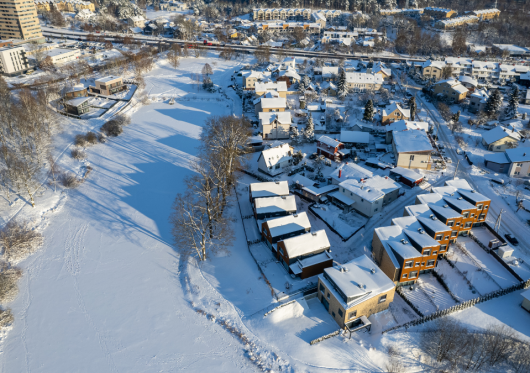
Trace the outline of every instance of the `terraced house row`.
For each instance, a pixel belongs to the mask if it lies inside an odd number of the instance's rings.
[[[459,236],[467,236],[473,227],[481,225],[485,223],[491,200],[474,190],[465,180],[458,179],[446,182],[446,186],[432,188],[431,193],[418,195],[415,205],[405,207],[403,217],[393,219],[391,226],[375,228],[372,244],[372,251],[374,259],[386,275],[396,284],[401,285],[413,283],[419,278],[420,274],[432,271],[436,266],[437,259],[447,254],[450,244],[456,242]]]

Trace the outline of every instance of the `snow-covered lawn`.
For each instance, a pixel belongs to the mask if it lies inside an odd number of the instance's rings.
[[[470,287],[463,276],[455,269],[448,264],[446,260],[438,260],[436,269],[437,273],[441,276],[451,292],[457,297],[463,301],[464,301],[476,298],[480,295]]]
[[[325,205],[315,205],[312,210],[317,215],[326,222],[344,239],[348,239],[365,225],[368,219],[353,211],[344,214],[340,208],[332,204],[327,204]]]
[[[434,302],[433,297],[429,293],[425,292],[419,284],[415,284],[413,287],[413,290],[410,290],[410,286],[406,286],[402,288],[405,297],[416,306],[416,307],[423,315],[427,315],[435,312],[443,308],[437,308],[437,306]]]
[[[444,288],[433,274],[424,274],[419,277],[418,284],[421,288],[432,300],[436,304],[440,310],[449,308],[453,306],[457,303],[451,296]]]
[[[515,284],[519,283],[508,270],[507,270],[491,255],[484,250],[474,241],[468,237],[459,237],[458,241],[465,245],[465,247],[468,252],[493,279],[501,288],[508,288]]]

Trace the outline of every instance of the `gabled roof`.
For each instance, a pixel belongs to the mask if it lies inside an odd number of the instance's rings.
[[[346,180],[340,183],[339,186],[352,193],[369,202],[373,202],[379,199],[384,197],[385,193],[371,185],[367,186],[363,183],[356,181],[358,180],[349,179],[351,180]]]
[[[435,204],[428,204],[428,207],[434,212],[438,215],[443,217],[445,219],[449,219],[458,218],[462,216],[459,212],[456,211],[448,205],[447,204],[443,206],[439,206]],[[443,199],[447,201],[445,198]]]
[[[509,137],[514,140],[519,141],[521,138],[517,132],[508,130],[502,126],[498,126],[482,134],[482,137],[488,145],[505,138]]]
[[[279,97],[269,98],[265,97],[260,99],[262,109],[281,108],[285,108],[286,106],[286,99],[281,97]]]
[[[462,197],[455,198],[445,197],[444,196],[444,201],[446,201],[448,205],[454,209],[458,212],[458,210],[463,211],[463,210],[476,209],[475,205],[474,205],[470,203]]]
[[[410,118],[410,110],[406,109],[403,109],[400,105],[396,103],[392,103],[392,104],[388,106],[383,109],[382,114],[385,117],[396,111],[396,110],[400,112],[404,117],[409,118]]]
[[[266,221],[269,230],[272,237],[276,237],[298,231],[302,229],[310,229],[311,225],[307,216],[306,212],[301,212],[301,213],[273,219]]]
[[[381,75],[379,74],[360,73],[356,72],[346,72],[346,81],[347,83],[358,84],[383,84],[383,79]]]
[[[250,184],[249,189],[250,187],[250,193],[252,198],[266,197],[285,196],[289,195],[289,189],[287,181],[279,181],[277,182],[270,182],[254,183]]]
[[[351,179],[359,181],[362,179],[366,179],[373,176],[373,172],[370,171],[354,163],[347,163],[349,164],[344,164],[330,174],[330,178],[335,180],[340,181]],[[338,177],[339,171],[341,169],[341,178]]]
[[[430,141],[425,131],[419,130],[410,130],[408,131],[393,131],[393,140],[397,153],[423,152],[432,151],[433,149]]]
[[[331,138],[327,136],[320,136],[320,137],[318,140],[318,141],[331,147],[334,148],[340,145],[341,143],[338,141]]]
[[[291,123],[291,113],[289,112],[260,112],[259,114],[259,118],[262,125],[268,125],[272,123],[276,120],[281,124],[288,125],[292,124]]]
[[[291,148],[288,144],[284,143],[282,145],[272,148],[261,151],[260,159],[262,156],[264,160],[267,167],[271,167],[277,164],[285,161],[292,158]]]
[[[428,247],[439,246],[439,243],[430,236],[421,228],[419,230],[405,229],[403,231],[408,238],[412,241],[418,246],[422,248]]]
[[[318,230],[320,231],[312,232],[293,237],[283,240],[283,242],[289,258],[294,258],[329,249],[330,248],[330,244],[325,230]]]
[[[497,152],[497,153],[486,154],[484,155],[484,159],[486,162],[490,162],[500,164],[507,164],[511,163],[509,159],[507,157],[505,153],[501,153]]]
[[[526,147],[519,147],[521,148],[511,149],[507,149],[506,151],[506,155],[511,162],[518,162],[516,163],[525,162],[529,162],[530,160],[530,148]]]
[[[297,211],[295,198],[292,194],[288,196],[275,197],[263,198],[256,198],[254,202],[257,214],[271,213],[282,212],[295,212]]]
[[[386,132],[393,131],[415,130],[418,129],[426,131],[428,131],[429,127],[429,123],[428,122],[416,121],[398,120],[383,127]]]
[[[358,143],[367,144],[369,143],[370,135],[368,132],[358,131],[353,131],[341,130],[340,139],[341,142],[346,143]]]
[[[286,92],[287,90],[287,85],[285,81],[280,81],[278,82],[257,82],[255,85],[255,92],[263,92],[273,90],[279,92]]]
[[[398,166],[390,170],[390,173],[394,173],[399,175],[404,178],[413,182],[417,182],[419,180],[423,179],[423,176],[414,170],[410,169],[406,169]]]
[[[458,192],[463,198],[474,203],[492,201],[487,197],[473,190],[461,189],[459,189]]]

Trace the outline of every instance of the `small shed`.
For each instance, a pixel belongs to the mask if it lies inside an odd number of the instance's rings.
[[[396,167],[390,170],[390,176],[408,186],[413,187],[421,183],[424,177],[422,175],[411,169],[407,169],[400,167]]]
[[[523,300],[521,306],[526,310],[530,312],[530,289],[527,290],[521,294],[523,298]]]

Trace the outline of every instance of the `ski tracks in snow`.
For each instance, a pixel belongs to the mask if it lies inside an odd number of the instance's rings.
[[[79,288],[78,279],[77,277],[80,271],[80,261],[85,248],[84,244],[86,234],[90,226],[89,224],[85,224],[73,234],[69,234],[65,243],[64,262],[64,266],[73,279],[73,283],[79,308],[83,314],[88,324],[94,332],[97,338],[100,348],[104,355],[111,372],[118,372],[118,370],[108,347],[109,342],[107,333],[100,331],[94,322],[88,311],[82,294]]]

